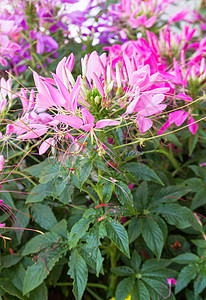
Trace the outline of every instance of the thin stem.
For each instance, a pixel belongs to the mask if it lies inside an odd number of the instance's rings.
[[[104,300],[100,297],[94,292],[89,288],[87,286],[86,290],[97,300]]]

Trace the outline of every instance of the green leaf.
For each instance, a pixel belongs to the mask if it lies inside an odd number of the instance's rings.
[[[90,175],[93,167],[93,161],[89,160],[87,160],[85,159],[82,164],[81,163],[79,167],[78,165],[78,171],[79,169],[78,176],[78,180],[80,191],[84,183]]]
[[[192,253],[183,253],[185,254],[181,254],[171,260],[174,262],[180,264],[187,264],[194,263],[199,261],[199,257],[196,255]]]
[[[10,279],[2,278],[0,278],[0,287],[6,292],[10,295],[14,296],[19,299],[25,300],[29,298],[25,297],[23,297],[22,293],[13,285]]]
[[[103,202],[106,203],[108,203],[110,200],[112,196],[114,188],[114,183],[112,182],[107,182],[103,185],[102,190]]]
[[[165,284],[161,281],[155,280],[156,279],[145,278],[143,277],[142,279],[144,282],[146,286],[150,293],[150,295],[152,299],[163,299],[167,297],[168,297],[169,293],[169,286]],[[158,298],[153,298],[153,293],[158,295]],[[172,298],[167,298],[170,299]]]
[[[166,222],[159,216],[155,216],[155,217],[160,228],[163,234],[164,238],[164,244],[166,243],[167,239],[168,232],[168,228]]]
[[[26,204],[31,203],[42,202],[44,198],[45,198],[52,195],[52,183],[50,182],[45,183],[47,184],[39,184],[34,187],[31,191],[26,200]]]
[[[195,194],[195,195],[192,201],[191,208],[193,210],[201,206],[204,206],[206,203],[206,187],[202,188]]]
[[[21,255],[17,255],[13,254],[15,255],[10,255],[2,256],[1,259],[1,265],[5,268],[9,268],[14,265],[15,265],[21,260],[22,260],[23,257]]]
[[[88,277],[88,271],[87,266],[85,261],[75,248],[70,255],[69,264],[69,270],[67,274],[71,276],[72,279],[74,279],[73,286],[73,292],[76,299],[77,300],[81,300],[87,283]]]
[[[148,181],[153,181],[163,185],[163,183],[161,180],[154,171],[144,164],[139,163],[135,162],[130,162],[132,163],[127,163],[123,166],[127,172],[131,174],[138,179],[140,179]]]
[[[197,247],[201,248],[205,248],[206,250],[206,240],[191,240]]]
[[[120,267],[113,268],[112,267],[111,272],[119,276],[130,276],[135,274],[134,270],[127,266],[118,266]]]
[[[195,178],[190,178],[184,181],[184,184],[190,188],[192,192],[198,192],[202,187],[203,189],[204,185],[201,179],[199,178],[193,177]]]
[[[187,286],[191,280],[193,280],[196,276],[198,268],[195,264],[190,264],[186,266],[180,271],[179,276],[178,276],[176,285],[175,290],[175,294],[179,293],[179,292]]]
[[[52,164],[48,165],[46,168],[45,167],[42,171],[40,175],[40,183],[44,184],[59,176],[61,167],[60,164]]]
[[[138,254],[136,250],[134,250],[132,254],[131,261],[130,266],[131,264],[131,267],[135,270],[136,274],[139,270],[141,263],[141,258],[139,254]]]
[[[38,179],[40,175],[44,168],[48,166],[48,164],[49,164],[53,163],[54,159],[52,157],[51,160],[50,158],[48,162],[48,159],[47,159],[40,163],[25,169],[25,172],[27,172],[31,175],[37,177]]]
[[[135,285],[132,293],[131,300],[150,300],[150,295],[148,290],[142,280],[137,280],[136,284]]]
[[[72,196],[74,192],[74,188],[75,188],[73,183],[71,182],[69,183],[68,183],[64,189],[60,194],[59,197],[58,196],[60,202],[66,205],[68,205],[72,198]]]
[[[28,299],[33,300],[37,300],[44,299],[42,300],[46,299],[44,300],[48,299],[48,291],[45,283],[42,283],[42,284],[30,292],[30,298]]]
[[[155,259],[151,259],[146,261],[145,261],[143,265],[142,266],[142,272],[147,272],[151,270],[151,271],[154,270],[164,269],[165,268],[171,264],[171,261],[166,259],[161,259],[158,261]]]
[[[30,215],[28,207],[25,206],[23,202],[23,205],[21,205],[17,204],[18,211],[16,213],[15,211],[16,220],[14,224],[13,223],[13,227],[19,227],[19,225],[20,223],[22,228],[26,228],[30,220]],[[18,244],[21,240],[22,236],[24,232],[24,230],[14,230],[15,235],[18,242]]]
[[[84,218],[84,217],[78,221],[72,228],[69,234],[68,241],[70,248],[71,249],[75,247],[79,241],[85,234],[89,228],[90,224],[96,219],[92,218]]]
[[[49,250],[44,253],[41,253],[36,257],[37,259],[36,263],[32,265],[28,266],[25,276],[23,288],[23,293],[24,295],[33,290],[41,284],[42,284],[44,280],[48,275],[49,273],[53,268],[56,263],[61,257],[63,254],[62,249],[57,247]]]
[[[127,257],[130,257],[129,248],[129,242],[127,232],[125,228],[117,221],[115,221],[109,218],[110,219],[107,219],[105,223],[106,225],[107,235],[110,240],[118,247],[120,251],[124,253]]]
[[[9,277],[11,281],[17,289],[23,292],[23,285],[25,274],[25,270],[22,263],[18,263],[18,264],[9,269]]]
[[[148,208],[153,207],[156,205],[158,205],[161,203],[175,202],[179,200],[179,199],[190,191],[189,189],[185,188],[182,186],[169,186],[165,188],[163,188],[161,189],[156,192],[152,198],[151,203]]]
[[[119,202],[126,208],[131,212],[134,214],[135,214],[135,212],[133,202],[133,197],[131,192],[127,185],[123,182],[119,181],[119,182],[115,184],[115,192],[117,196]]]
[[[139,218],[136,217],[132,218],[130,223],[129,224],[128,229],[129,243],[131,243],[137,239],[135,238],[138,238],[141,233],[142,227],[142,220]]]
[[[136,208],[142,210],[148,207],[148,187],[147,182],[144,181],[139,185],[135,191],[134,196],[134,203]]]
[[[31,212],[34,219],[36,223],[40,225],[43,228],[47,230],[50,230],[57,222],[57,221],[50,207],[46,205],[44,205],[37,203],[38,204],[34,204],[31,208]]]
[[[44,249],[49,248],[50,248],[58,241],[59,237],[59,235],[55,233],[51,232],[48,232],[44,234],[46,235],[39,235],[35,237],[28,241],[25,248],[22,253],[23,256],[29,255],[30,254],[39,252]]]
[[[104,226],[104,223],[96,223],[90,230],[87,237],[86,241],[88,246],[91,250],[91,254],[94,258],[95,262],[96,262],[95,267],[97,278],[99,275],[99,273],[102,267],[103,260],[104,260],[98,247],[101,245],[100,239],[103,239],[107,234],[106,230]]]
[[[164,243],[164,237],[162,232],[157,222],[152,217],[148,217],[144,219],[142,227],[142,235],[146,244],[157,257],[159,259],[161,255]]]
[[[133,277],[129,277],[127,278],[126,278],[121,281],[120,282],[117,287],[115,294],[115,299],[121,300],[125,300],[125,298],[129,295],[133,288],[135,282],[135,278]]]
[[[175,278],[177,275],[179,273],[171,269],[160,269],[158,270],[152,270],[142,271],[142,273],[141,273],[144,279],[146,280],[146,278],[154,279],[160,281],[166,282],[166,279],[171,278]]]
[[[92,250],[93,250],[92,248],[88,248],[88,245],[84,244],[81,244],[79,249],[80,251],[81,256],[83,257],[85,261],[92,269],[96,270],[96,273],[98,270],[99,266],[101,266],[100,269],[100,273],[103,274],[104,274],[104,271],[102,267],[102,263],[103,259],[101,255],[99,248],[97,252],[100,252],[95,255],[97,256],[93,255]],[[99,274],[97,272],[97,277]]]
[[[197,277],[194,282],[194,290],[196,297],[206,289],[206,268],[205,268],[199,272]]]
[[[191,210],[178,204],[174,203],[169,203],[167,204],[163,204],[153,211],[157,213],[162,214],[163,216],[169,224],[174,225],[178,228],[183,229],[192,226],[196,229],[202,231],[202,229],[200,225],[197,221]]]
[[[197,144],[198,140],[198,135],[193,135],[195,136],[191,136],[191,139],[190,137],[188,147],[189,151],[189,156],[191,156]]]
[[[51,232],[58,234],[58,235],[63,237],[67,239],[67,221],[64,219],[61,220],[61,221],[57,223],[53,228],[52,226]]]

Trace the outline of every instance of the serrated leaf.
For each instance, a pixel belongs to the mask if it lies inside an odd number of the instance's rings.
[[[35,237],[28,241],[25,248],[22,253],[23,256],[29,255],[30,254],[39,252],[46,248],[50,248],[58,241],[59,237],[59,235],[55,233],[52,232],[48,232],[44,234],[46,235],[39,235]]]
[[[53,163],[54,159],[52,158],[50,158],[48,162],[48,159],[47,159],[40,163],[25,169],[24,171],[29,173],[29,174],[38,178],[39,178],[40,175],[44,168],[48,166],[48,164],[49,164]]]
[[[170,298],[168,296],[170,292],[169,290],[169,286],[165,284],[161,281],[160,281],[153,279],[146,277],[148,278],[144,278],[144,276],[142,279],[144,282],[146,286],[150,292],[151,297],[152,295],[152,291],[156,292],[159,296],[159,298],[164,298],[168,297],[169,300]]]
[[[112,182],[107,182],[103,185],[102,190],[103,202],[106,203],[108,203],[110,200],[112,196],[114,188],[114,183]]]
[[[130,277],[126,278],[121,281],[120,282],[117,287],[115,294],[115,299],[121,300],[125,300],[125,298],[129,295],[133,288],[135,281],[135,277]]]
[[[75,247],[79,241],[85,234],[89,228],[90,224],[95,220],[92,218],[82,218],[76,223],[75,224],[72,228],[69,234],[68,241],[70,248],[71,249]]]
[[[145,218],[145,219],[142,226],[142,235],[144,240],[146,244],[157,257],[159,259],[161,255],[164,243],[164,237],[162,232],[157,222],[153,218],[149,217],[147,218]]]
[[[71,276],[72,279],[74,279],[73,286],[73,292],[76,299],[77,300],[81,300],[85,289],[86,287],[88,276],[88,271],[86,263],[82,257],[75,248],[70,255],[69,264],[69,270],[67,274]]]
[[[202,231],[202,229],[200,225],[195,218],[191,210],[178,204],[174,203],[170,203],[166,204],[163,204],[154,210],[155,212],[163,215],[163,216],[169,224],[174,225],[178,228],[183,229],[192,226],[196,229],[200,231]]]
[[[197,277],[194,282],[194,290],[196,297],[206,289],[206,268],[205,268],[199,272]]]
[[[139,209],[143,210],[143,209],[148,207],[147,203],[148,201],[148,187],[147,182],[144,181],[139,185],[135,191],[134,196],[134,204],[137,209]]]
[[[101,245],[100,239],[103,239],[107,234],[106,230],[103,223],[97,223],[91,228],[88,234],[86,241],[88,246],[91,250],[92,255],[96,263],[96,264],[95,268],[97,277],[99,276],[99,273],[102,267],[103,258],[100,251],[99,250],[99,245]]]
[[[185,254],[181,254],[173,258],[172,261],[179,264],[187,264],[194,263],[199,261],[199,257],[196,255],[192,253],[183,253]]]
[[[138,254],[136,250],[134,250],[132,254],[131,261],[130,266],[131,264],[131,267],[135,270],[136,274],[139,270],[141,263],[141,258],[139,254]]]
[[[2,256],[1,259],[1,263],[2,267],[6,268],[10,268],[10,267],[15,265],[22,260],[23,257],[21,255],[17,255],[13,254],[15,255],[10,255]]]
[[[65,190],[60,191],[62,192],[60,193],[58,198],[60,202],[66,205],[68,205],[70,202],[72,198],[72,196],[74,192],[74,188],[75,188],[73,183],[71,182],[69,183],[68,183],[64,189]]]
[[[46,168],[45,167],[42,171],[40,175],[40,183],[44,184],[48,182],[57,177],[60,173],[60,168],[61,168],[60,164],[50,164],[52,165],[48,165]]]
[[[22,263],[18,263],[18,264],[9,269],[9,277],[11,281],[14,285],[19,291],[23,292],[23,285],[25,274],[25,270]]]
[[[165,188],[163,188],[161,189],[156,192],[152,198],[151,203],[148,208],[148,209],[153,206],[158,205],[161,203],[175,202],[177,201],[183,196],[189,192],[189,189],[185,188],[182,186],[169,186]]]
[[[142,266],[142,272],[146,272],[150,270],[153,271],[151,270],[156,270],[163,269],[170,265],[171,263],[171,261],[166,259],[161,259],[158,261],[155,259],[152,259],[145,261],[143,265]]]
[[[120,267],[113,268],[112,267],[111,272],[119,276],[130,276],[135,274],[134,270],[127,266],[118,266]]]
[[[30,298],[28,299],[32,300],[36,300],[43,299],[47,300],[48,298],[48,290],[45,283],[42,283],[42,284],[30,292]]]
[[[88,245],[84,244],[83,245],[81,244],[79,249],[80,251],[81,256],[82,256],[87,264],[93,269],[97,271],[97,259],[100,262],[99,265],[101,264],[100,271],[100,273],[104,275],[104,271],[102,267],[102,263],[99,258],[101,256],[101,252],[100,251],[98,248],[98,252],[100,252],[100,253],[96,254],[99,256],[98,259],[95,255],[95,258],[92,252],[93,249],[92,248],[88,248]]]
[[[50,182],[45,183],[47,184],[39,184],[34,187],[30,192],[26,200],[26,204],[31,203],[42,202],[44,198],[45,198],[52,195],[52,183]]]
[[[28,266],[25,276],[23,288],[23,295],[24,295],[33,290],[41,284],[48,275],[49,273],[53,268],[56,263],[61,257],[63,253],[61,248],[56,248],[41,254],[37,256],[37,260],[35,264]]]
[[[199,178],[193,177],[195,178],[190,178],[184,181],[184,184],[190,188],[192,192],[197,192],[204,187],[204,185],[201,179]]]
[[[163,183],[161,180],[154,171],[144,164],[139,163],[135,162],[130,162],[132,163],[128,163],[123,166],[125,170],[129,173],[130,173],[138,179],[141,179],[147,181],[153,181],[163,185]]]
[[[186,266],[180,271],[179,276],[178,276],[176,285],[175,290],[175,294],[179,293],[179,292],[187,286],[191,280],[192,280],[196,277],[197,271],[197,266],[194,264],[190,264]]]
[[[166,282],[166,279],[171,278],[175,278],[177,276],[178,272],[171,269],[160,269],[156,270],[148,270],[145,272],[143,272],[141,273],[145,280],[148,278],[154,279],[160,281]]]
[[[139,218],[135,217],[133,218],[132,218],[130,223],[129,224],[128,229],[129,243],[132,243],[137,238],[138,238],[141,233],[142,227],[142,220]]]
[[[19,225],[20,223],[22,228],[26,228],[30,220],[30,215],[28,207],[27,207],[23,204],[24,205],[19,205],[17,204],[18,211],[16,213],[15,211],[16,220],[13,225],[13,227],[19,227]],[[16,238],[18,242],[18,244],[21,240],[22,236],[24,232],[23,230],[15,230],[14,228],[14,231]]]
[[[64,219],[61,220],[61,221],[57,223],[53,228],[52,226],[51,232],[54,233],[58,234],[58,235],[63,237],[67,239],[67,221]]]
[[[78,180],[80,191],[84,183],[90,175],[93,167],[93,161],[89,160],[87,161],[85,160],[79,167],[78,178]]]
[[[150,295],[148,290],[142,280],[137,280],[137,281],[132,292],[131,300],[150,300]]]
[[[115,192],[117,196],[119,202],[132,213],[135,214],[135,212],[133,202],[133,196],[130,190],[127,185],[123,182],[119,181],[119,182],[115,184]]]
[[[190,137],[188,147],[189,151],[189,156],[191,156],[197,144],[198,140],[198,135],[193,135],[195,136],[191,136],[191,139]]]
[[[0,279],[0,287],[6,292],[10,295],[14,296],[19,299],[25,300],[29,298],[25,297],[23,297],[22,293],[14,286],[10,280],[11,279],[1,278]]]
[[[106,224],[107,235],[110,240],[118,247],[120,251],[124,253],[127,257],[130,257],[129,248],[129,242],[127,232],[125,228],[117,221],[115,221],[111,219],[107,219],[105,224]]]
[[[56,218],[53,213],[51,209],[48,205],[44,205],[37,203],[38,204],[34,204],[31,208],[31,212],[34,219],[36,223],[40,225],[43,228],[47,230],[50,230],[57,222]]]
[[[206,187],[202,188],[195,194],[195,195],[192,201],[191,208],[193,210],[194,210],[199,207],[202,206],[204,206],[206,203]]]

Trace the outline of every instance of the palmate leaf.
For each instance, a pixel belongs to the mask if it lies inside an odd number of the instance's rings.
[[[151,217],[148,217],[144,219],[142,227],[142,235],[146,244],[157,257],[159,259],[161,255],[164,244],[164,237],[162,231],[156,220]]]
[[[67,274],[71,276],[72,279],[74,279],[73,286],[73,292],[76,299],[77,300],[81,300],[87,283],[88,277],[88,271],[87,266],[85,261],[76,249],[75,249],[73,250],[72,250],[69,261],[69,270]]]
[[[117,221],[111,220],[113,219],[108,218],[105,223],[108,237],[119,249],[122,252],[128,257],[130,257],[129,248],[129,242],[127,232],[125,228]]]
[[[179,292],[187,286],[191,280],[192,280],[196,277],[198,269],[198,268],[199,267],[194,264],[190,264],[188,265],[182,269],[178,276],[176,285],[175,290],[175,294],[179,293]]]
[[[134,288],[132,292],[131,300],[150,300],[150,296],[149,292],[144,283],[142,280],[137,280],[135,284]]]
[[[131,276],[127,278],[126,278],[121,281],[120,282],[117,287],[115,294],[115,299],[121,300],[125,300],[125,298],[129,295],[133,288],[135,281],[135,277],[131,277]]]
[[[50,181],[58,176],[59,173],[60,175],[61,165],[59,164],[53,164],[48,165],[46,168],[45,167],[42,171],[40,175],[40,183],[46,183]]]
[[[133,175],[137,179],[141,179],[147,181],[153,181],[158,183],[164,185],[162,181],[157,175],[154,171],[144,164],[139,163],[135,162],[130,162],[132,163],[127,163],[123,165],[123,166],[126,171],[127,172]]]

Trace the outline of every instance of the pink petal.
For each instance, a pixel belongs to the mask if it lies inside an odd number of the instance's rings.
[[[81,118],[75,116],[67,115],[57,115],[55,118],[55,120],[61,121],[61,122],[77,129],[79,129],[83,124],[83,122]]]
[[[44,141],[43,142],[39,148],[39,154],[41,155],[45,153],[49,148],[50,147],[53,140],[53,138],[49,138]]]
[[[0,155],[0,171],[2,171],[4,166],[5,160],[3,155]]]
[[[136,119],[137,125],[138,123],[139,130],[142,134],[143,133],[147,131],[152,127],[153,123],[151,119],[148,119],[143,117],[139,117]]]
[[[38,124],[40,125],[37,127],[41,127],[40,128],[36,128],[31,131],[30,131],[25,134],[18,136],[18,139],[29,139],[36,138],[45,134],[48,130],[48,128],[46,126]]]
[[[107,126],[115,126],[119,124],[121,122],[109,119],[105,119],[98,121],[96,124],[96,128],[103,128]]]
[[[83,118],[84,123],[87,124],[94,123],[95,119],[93,115],[90,113],[88,109],[84,108],[81,110],[81,111]]]
[[[194,123],[195,121],[193,117],[191,116],[188,121],[189,129],[192,134],[195,135],[198,129],[198,127],[197,123]],[[195,124],[192,124],[193,123]]]

